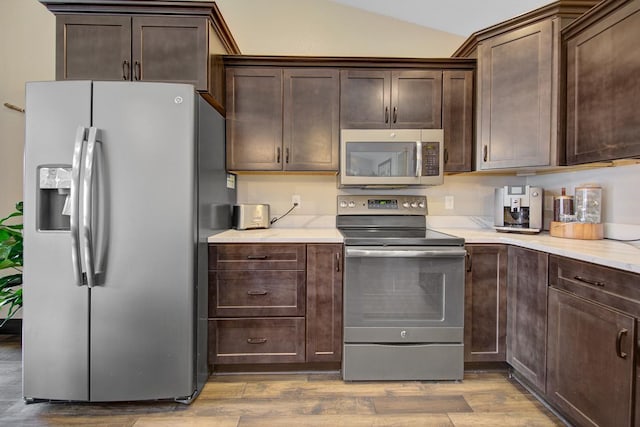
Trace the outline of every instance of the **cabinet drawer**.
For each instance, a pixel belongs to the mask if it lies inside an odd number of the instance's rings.
[[[216,270],[304,270],[306,261],[304,244],[225,244],[221,245],[211,245],[209,249],[209,269]]]
[[[640,317],[640,275],[620,270],[562,257],[551,255],[549,263],[549,285],[559,288],[583,297],[612,307],[630,314],[636,317]]]
[[[209,316],[214,317],[282,316],[305,316],[305,271],[257,271],[225,271],[209,272]]]
[[[209,338],[210,360],[218,364],[257,363],[280,363],[305,362],[305,321],[303,317],[295,318],[289,317],[285,318],[227,319],[220,319],[210,320],[210,324],[212,333]]]

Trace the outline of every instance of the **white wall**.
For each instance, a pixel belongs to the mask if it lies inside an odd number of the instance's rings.
[[[36,0],[1,0],[0,5],[0,62],[0,104],[9,103],[24,108],[24,87],[26,81],[39,80],[53,80],[55,76],[54,66],[55,60],[55,20],[52,14]],[[22,200],[22,179],[24,128],[24,114],[4,107],[0,105],[0,217],[13,210],[16,202]]]
[[[366,56],[421,57],[448,57],[461,45],[465,37],[417,25],[325,0],[215,0],[243,54],[252,55]]]

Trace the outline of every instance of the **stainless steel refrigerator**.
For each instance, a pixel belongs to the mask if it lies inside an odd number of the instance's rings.
[[[27,83],[24,178],[23,395],[27,402],[43,400],[88,401],[118,401],[168,399],[189,402],[198,394],[207,378],[207,236],[230,227],[230,207],[235,201],[235,190],[224,168],[224,119],[188,85],[163,83],[75,81]]]

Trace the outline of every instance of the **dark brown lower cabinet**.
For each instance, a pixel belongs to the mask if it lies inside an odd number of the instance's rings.
[[[464,338],[465,362],[504,362],[506,358],[507,281],[507,245],[494,245],[470,244],[465,246],[468,254],[465,283],[465,319]]]
[[[340,364],[342,352],[342,291],[343,249],[342,244],[302,244],[298,243],[268,244],[221,244],[209,246],[209,366],[244,365],[251,370],[260,370],[259,365],[266,365],[271,370],[278,364],[312,364],[335,368]]]
[[[548,254],[532,250],[511,246],[508,251],[508,283],[507,324],[507,361],[514,369],[518,375],[526,380],[541,392],[545,392],[546,364],[547,312],[547,294]]]
[[[549,400],[560,409],[577,424],[583,426],[632,426],[634,365],[636,341],[635,318],[621,312],[555,288],[549,288],[548,321],[547,395]]]
[[[306,317],[306,361],[311,362],[340,362],[342,354],[342,282],[343,260],[343,246],[339,244],[307,244]]]

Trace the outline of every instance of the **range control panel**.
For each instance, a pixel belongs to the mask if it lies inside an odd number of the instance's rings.
[[[394,195],[339,195],[337,198],[337,211],[338,215],[427,215],[427,203],[426,196]]]

